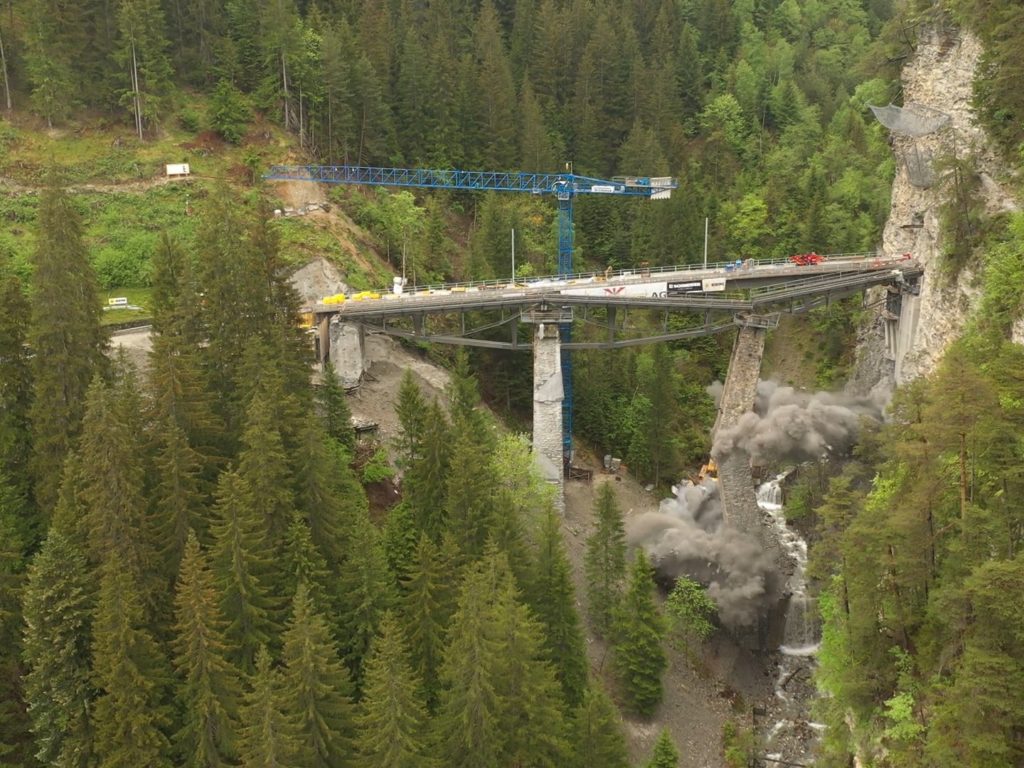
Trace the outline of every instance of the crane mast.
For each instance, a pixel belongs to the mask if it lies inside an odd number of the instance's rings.
[[[449,169],[412,169],[347,165],[334,166],[312,165],[275,165],[263,177],[268,180],[316,182],[320,183],[474,191],[514,192],[555,196],[558,207],[558,274],[573,275],[573,202],[577,195],[609,195],[645,198],[655,200],[668,198],[677,186],[675,179],[668,177],[627,176],[604,179],[568,173],[552,173],[472,171]],[[563,422],[563,454],[567,460],[572,456],[572,424],[573,402],[571,357],[564,349],[560,355],[564,392],[562,412]],[[563,342],[570,340],[571,324],[560,325],[560,335]]]

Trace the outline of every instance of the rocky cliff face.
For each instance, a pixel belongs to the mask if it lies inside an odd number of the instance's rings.
[[[999,184],[1000,165],[971,109],[972,84],[982,50],[979,40],[968,32],[952,28],[934,27],[920,30],[918,44],[902,70],[903,105],[916,105],[943,125],[931,133],[915,137],[893,130],[891,143],[899,165],[893,185],[890,215],[882,236],[885,253],[910,253],[927,268],[917,296],[904,295],[897,334],[886,343],[884,333],[886,305],[884,289],[877,289],[868,300],[877,304],[875,321],[863,334],[850,387],[861,394],[878,385],[898,385],[931,372],[951,343],[960,335],[980,293],[980,277],[975,269],[965,268],[955,280],[945,280],[938,274],[942,243],[938,216],[949,186],[937,172],[931,180],[922,177],[921,165],[937,158],[973,156],[981,173],[983,192],[990,213],[1015,209],[1011,195]]]

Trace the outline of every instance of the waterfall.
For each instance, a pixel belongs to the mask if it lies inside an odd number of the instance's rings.
[[[760,485],[757,491],[758,505],[766,514],[782,549],[794,564],[786,586],[789,594],[782,643],[778,649],[781,655],[776,671],[775,698],[770,710],[773,724],[765,733],[768,756],[774,760],[792,760],[801,765],[813,754],[818,725],[808,721],[808,704],[814,693],[811,677],[815,656],[820,644],[820,628],[815,597],[808,596],[805,572],[807,561],[807,543],[797,532],[786,524],[783,493],[780,483],[785,476],[781,475]]]

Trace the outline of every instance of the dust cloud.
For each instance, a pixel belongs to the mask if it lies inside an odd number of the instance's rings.
[[[688,481],[674,487],[675,496],[662,501],[657,512],[648,512],[635,517],[627,526],[627,536],[631,545],[644,548],[661,576],[673,579],[685,576],[704,585],[718,607],[720,620],[726,627],[735,628],[753,625],[760,614],[775,598],[772,587],[774,564],[756,538],[722,524],[722,509],[716,480],[707,479],[696,485]]]
[[[711,455],[721,459],[737,448],[748,453],[756,466],[786,461],[796,462],[819,459],[826,453],[845,453],[856,442],[863,419],[881,421],[888,399],[886,394],[868,397],[856,397],[840,393],[800,391],[773,381],[759,381],[754,410],[743,415],[732,428],[721,430],[715,437]],[[721,386],[707,388],[712,397],[721,392]]]

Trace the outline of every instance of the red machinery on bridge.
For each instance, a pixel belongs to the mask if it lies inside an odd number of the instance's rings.
[[[789,260],[797,266],[805,266],[816,265],[825,261],[825,257],[814,252],[792,255]]]

